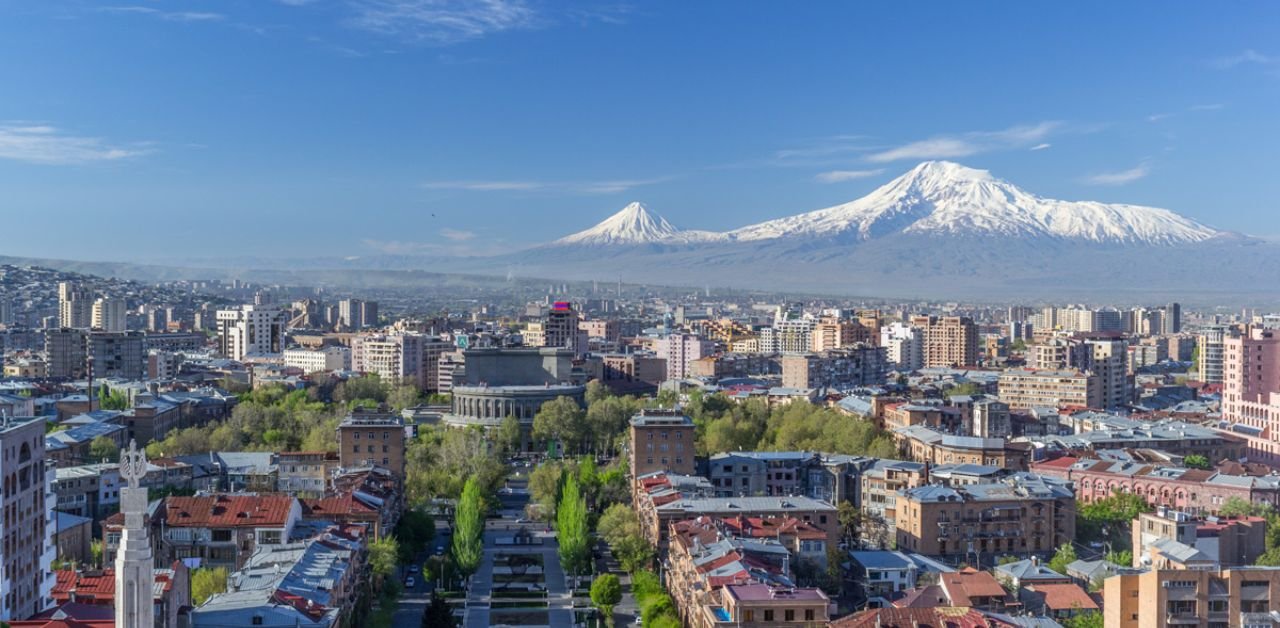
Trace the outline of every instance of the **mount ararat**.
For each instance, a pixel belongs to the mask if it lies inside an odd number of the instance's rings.
[[[1185,296],[1195,291],[1210,299],[1247,293],[1260,287],[1280,288],[1280,278],[1272,270],[1280,260],[1280,245],[1211,227],[1164,209],[1135,205],[1045,199],[983,171],[949,162],[924,162],[865,196],[848,203],[721,232],[681,230],[640,203],[632,203],[595,226],[538,247],[493,258],[467,258],[471,270],[501,271],[521,275],[688,285],[823,292],[904,298],[1042,298],[1055,299],[1115,297],[1139,300]]]

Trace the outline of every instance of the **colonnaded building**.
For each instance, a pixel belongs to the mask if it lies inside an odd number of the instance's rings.
[[[585,377],[583,370],[574,366],[572,349],[548,348],[477,348],[464,351],[463,367],[454,373],[451,411],[442,418],[446,424],[460,427],[474,425],[497,427],[508,416],[515,416],[521,423],[525,436],[523,447],[530,451],[533,446],[529,438],[534,417],[544,403],[563,396],[571,398],[580,405],[584,405]]]

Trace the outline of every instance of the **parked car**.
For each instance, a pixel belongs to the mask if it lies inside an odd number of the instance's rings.
[[[405,581],[405,586],[410,589],[414,588],[416,584],[416,580],[414,576],[409,576]]]
[[[409,567],[409,572],[413,574],[416,574],[420,572],[420,566],[416,564],[414,564]]]

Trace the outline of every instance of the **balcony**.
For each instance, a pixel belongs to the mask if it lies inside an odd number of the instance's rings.
[[[1168,613],[1166,616],[1166,623],[1179,625],[1184,624],[1199,625],[1200,619],[1196,614],[1187,612],[1183,612],[1179,613]]]

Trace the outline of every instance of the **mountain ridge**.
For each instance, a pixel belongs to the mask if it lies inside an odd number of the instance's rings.
[[[1030,193],[985,171],[946,161],[925,161],[859,199],[826,208],[770,220],[722,232],[682,231],[637,201],[593,227],[552,242],[551,246],[592,245],[678,244],[769,241],[785,239],[825,238],[865,241],[897,233],[931,235],[993,235],[1024,238],[1044,238],[1130,245],[1179,245],[1231,235],[1165,209],[1138,205],[1049,199]]]

